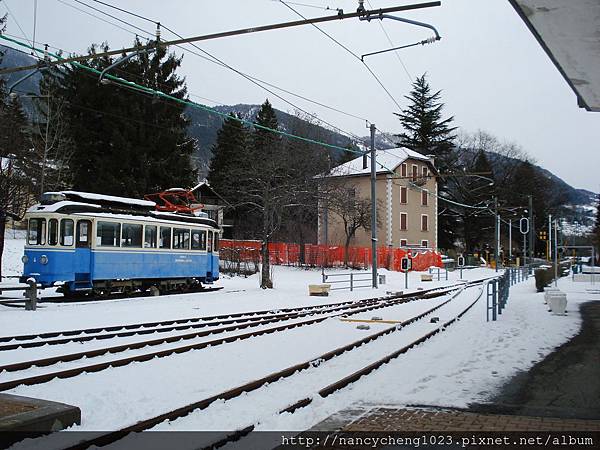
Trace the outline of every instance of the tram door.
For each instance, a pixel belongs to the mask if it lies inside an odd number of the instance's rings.
[[[91,240],[92,222],[89,220],[78,220],[76,228],[76,239],[75,262],[74,273],[75,271],[75,289],[88,289],[92,287],[91,280]]]
[[[210,273],[211,280],[209,281],[212,281],[213,269],[214,260],[213,255],[213,235],[212,231],[208,231],[207,234],[207,251],[208,255],[207,268],[207,273]],[[207,277],[208,279],[208,274]]]

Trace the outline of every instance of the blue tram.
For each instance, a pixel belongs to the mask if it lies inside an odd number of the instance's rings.
[[[157,211],[155,202],[70,191],[43,194],[41,203],[30,208],[25,216],[28,222],[22,281],[32,277],[44,287],[57,286],[66,297],[88,293],[105,294],[113,292],[130,292],[134,290],[149,290],[156,295],[161,292],[187,289],[211,283],[219,277],[219,230],[215,221],[198,215]]]

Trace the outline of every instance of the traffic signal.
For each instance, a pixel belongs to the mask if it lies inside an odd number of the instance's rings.
[[[403,257],[401,261],[401,270],[404,271],[408,271],[411,269],[412,265],[412,261],[410,258],[406,257]]]

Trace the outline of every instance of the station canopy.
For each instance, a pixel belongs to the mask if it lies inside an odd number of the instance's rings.
[[[589,111],[600,112],[600,1],[596,0],[509,0],[513,6],[577,96],[579,106]]]

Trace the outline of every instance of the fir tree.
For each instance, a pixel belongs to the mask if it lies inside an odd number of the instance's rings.
[[[402,140],[400,144],[425,155],[435,155],[437,167],[443,170],[449,169],[450,163],[450,156],[454,147],[455,131],[457,127],[451,127],[454,117],[442,119],[442,110],[444,105],[441,101],[441,91],[432,93],[425,74],[413,81],[413,89],[406,98],[410,103],[401,113],[395,113],[400,119],[404,132],[398,135]]]
[[[70,68],[60,77],[61,93],[66,102],[66,114],[74,149],[71,165],[74,176],[74,189],[108,194],[135,197],[172,187],[190,187],[196,180],[196,173],[192,166],[191,158],[196,146],[195,141],[187,136],[187,120],[183,114],[185,105],[169,100],[164,100],[113,84],[99,85],[97,77],[80,68]],[[184,80],[175,73],[182,61],[161,47],[151,55],[141,54],[115,69],[115,73],[129,80],[180,99],[185,99],[187,95]],[[91,59],[87,64],[101,71],[113,62],[110,58]]]
[[[239,116],[232,113],[225,119],[221,128],[218,132],[216,142],[212,149],[213,156],[210,163],[210,167],[208,175],[208,180],[212,188],[221,195],[225,197],[230,203],[235,203],[235,196],[237,191],[235,187],[236,181],[236,174],[244,165],[246,151],[249,142],[248,131],[241,121]]]
[[[455,166],[454,140],[456,127],[451,127],[454,117],[443,119],[442,110],[444,105],[441,101],[441,91],[432,93],[425,74],[413,81],[413,89],[405,98],[409,100],[408,106],[399,113],[395,113],[401,122],[404,132],[398,135],[402,140],[400,144],[424,155],[434,155],[436,168],[442,173],[447,172]],[[439,248],[448,249],[453,248],[458,237],[457,231],[458,223],[453,213],[446,213],[445,204],[440,204],[438,243]],[[441,197],[449,197],[447,179],[438,177],[438,191]]]

